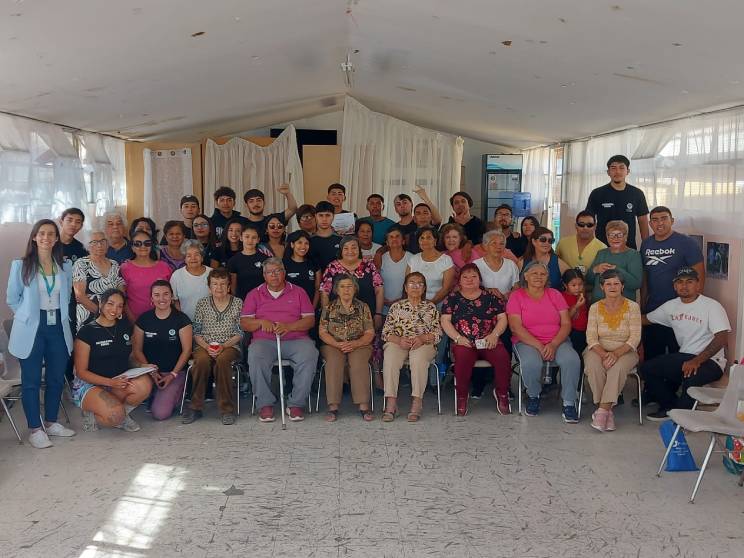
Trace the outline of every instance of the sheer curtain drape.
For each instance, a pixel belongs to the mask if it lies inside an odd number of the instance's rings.
[[[272,212],[280,211],[286,208],[286,199],[276,190],[281,184],[288,183],[291,191],[299,204],[303,203],[304,193],[302,168],[297,147],[295,127],[290,125],[268,146],[262,147],[241,138],[233,138],[223,145],[219,145],[212,140],[208,140],[206,146],[204,173],[204,207],[211,213],[214,208],[213,195],[216,189],[222,186],[229,186],[237,192],[236,209],[243,212],[243,193],[253,187],[264,191],[267,211]]]
[[[144,214],[154,219],[156,223],[163,224],[170,220],[181,220],[180,201],[183,196],[193,194],[192,167],[192,153],[190,148],[158,150],[144,149]]]
[[[432,200],[442,212],[447,209],[449,196],[460,189],[460,180],[463,145],[462,138],[422,128],[382,114],[371,111],[354,99],[347,97],[345,101],[341,153],[341,181],[347,188],[348,209],[364,215],[367,196],[373,193],[382,194],[386,201],[385,211],[388,217],[395,217],[393,199],[398,193],[406,193],[416,200],[417,196],[413,193],[415,186],[424,186]]]
[[[0,222],[32,223],[43,218],[57,218],[66,207],[79,207],[87,214],[86,226],[91,227],[94,217],[118,207],[124,212],[126,207],[126,191],[124,159],[124,142],[92,133],[75,132],[53,125],[13,116],[0,114],[0,197],[3,201],[0,211]]]
[[[554,175],[551,171],[555,162],[555,149],[550,147],[541,147],[523,151],[522,191],[531,193],[531,213],[541,219],[545,210],[546,210]]]

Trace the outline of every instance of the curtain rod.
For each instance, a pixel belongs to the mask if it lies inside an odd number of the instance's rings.
[[[44,124],[57,126],[71,132],[80,132],[96,134],[118,140],[123,141],[130,141],[118,136],[113,135],[108,133],[92,131],[54,122],[50,122],[33,117],[25,116],[6,111],[0,109],[0,114],[32,121]]]

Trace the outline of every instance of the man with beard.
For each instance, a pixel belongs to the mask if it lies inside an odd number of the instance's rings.
[[[264,215],[265,203],[265,195],[261,190],[255,189],[249,189],[244,195],[244,202],[248,212],[247,221],[255,227],[259,233],[259,238],[265,237],[266,226],[268,222],[272,217],[277,217],[285,226],[297,210],[297,203],[287,184],[282,184],[277,189],[278,192],[285,196],[288,205],[284,211],[268,215]]]

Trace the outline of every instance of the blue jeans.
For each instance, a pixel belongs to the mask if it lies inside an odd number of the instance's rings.
[[[29,429],[36,429],[41,427],[40,409],[40,391],[42,380],[42,366],[45,365],[45,381],[46,385],[44,394],[45,420],[49,422],[56,422],[64,386],[64,377],[69,358],[69,354],[62,329],[60,311],[56,311],[56,326],[47,326],[47,312],[43,309],[40,313],[40,320],[33,346],[28,358],[20,359],[22,388],[22,402]]]
[[[561,388],[561,396],[565,405],[574,405],[577,399],[577,386],[579,382],[581,366],[579,356],[573,348],[568,338],[557,348],[554,361],[560,366]],[[514,345],[514,349],[518,357],[523,381],[526,387],[528,396],[532,398],[539,397],[542,387],[542,376],[543,359],[536,349],[523,343],[519,342]]]

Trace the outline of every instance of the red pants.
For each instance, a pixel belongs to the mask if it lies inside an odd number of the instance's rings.
[[[507,395],[511,377],[510,356],[501,342],[493,349],[480,349],[470,348],[455,344],[452,349],[455,361],[454,369],[457,385],[457,399],[466,399],[469,393],[473,367],[476,361],[480,359],[488,361],[494,370],[494,386],[498,395]]]

